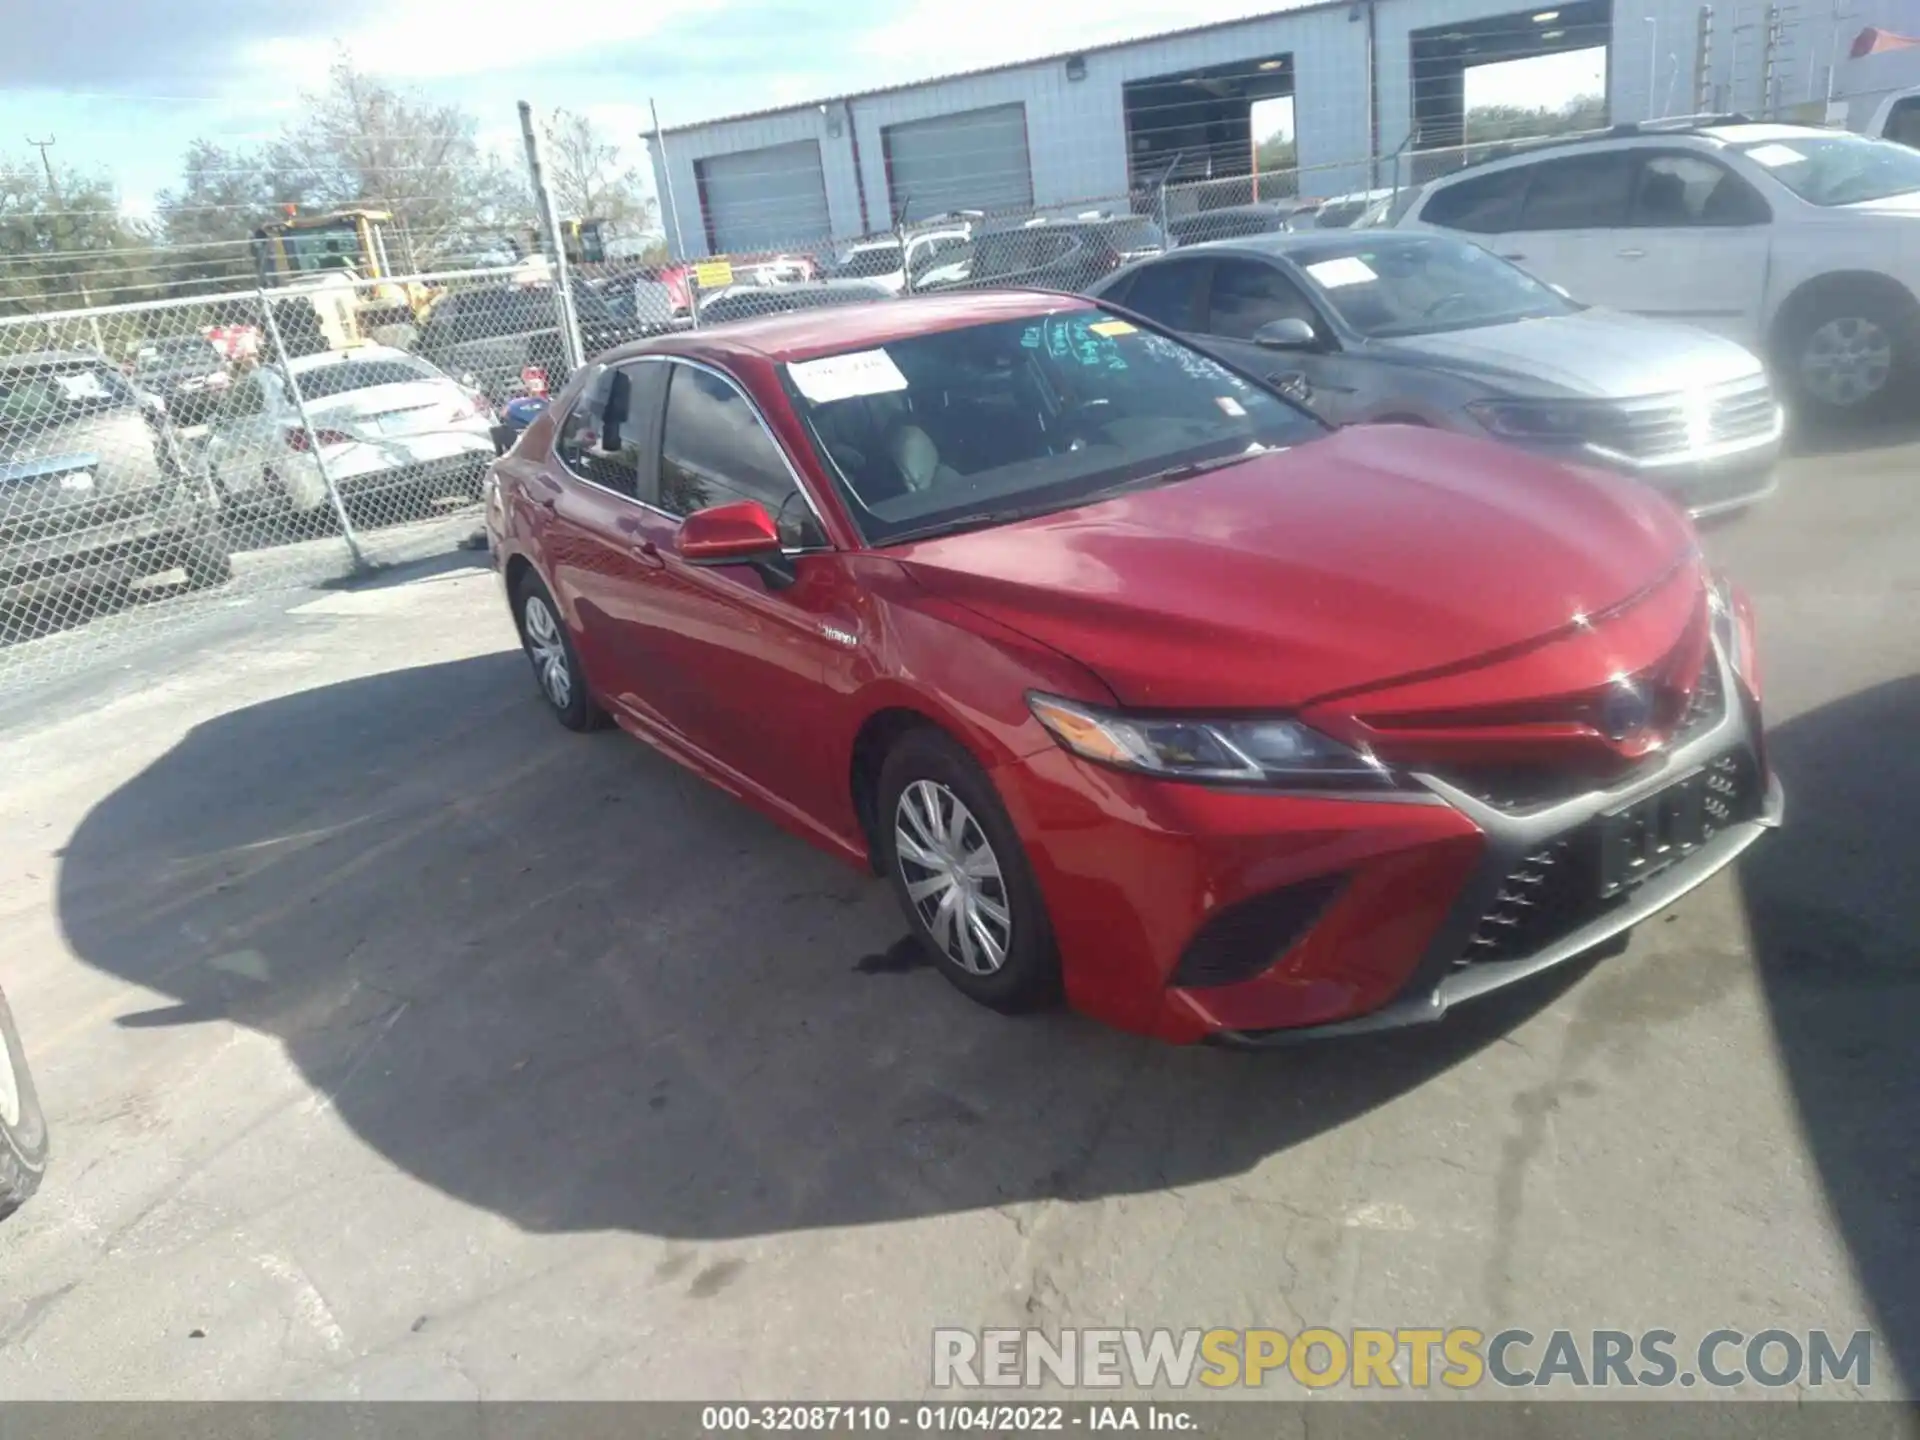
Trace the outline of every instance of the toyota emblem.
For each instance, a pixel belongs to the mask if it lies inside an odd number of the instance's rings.
[[[1651,721],[1653,708],[1652,700],[1638,687],[1629,681],[1617,681],[1602,702],[1600,709],[1601,730],[1610,741],[1622,741],[1645,729]]]

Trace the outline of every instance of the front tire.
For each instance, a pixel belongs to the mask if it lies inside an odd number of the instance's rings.
[[[1828,424],[1881,412],[1915,377],[1916,340],[1920,335],[1920,313],[1909,296],[1863,282],[1833,285],[1797,303],[1781,325],[1777,355],[1784,380],[1804,416]]]
[[[936,730],[910,730],[891,749],[881,767],[875,811],[875,841],[895,895],[913,931],[949,982],[974,1001],[1007,1014],[1053,1004],[1060,994],[1059,962],[1048,916],[1017,833],[987,775],[961,746]]]
[[[17,1029],[4,995],[0,995],[0,1219],[12,1213],[36,1191],[43,1175],[48,1153],[48,1134],[44,1116],[30,1073],[27,1069]]]
[[[584,670],[557,605],[539,579],[529,571],[516,590],[515,614],[523,645],[541,692],[558,721],[569,730],[588,732],[606,727],[610,718],[589,693]]]

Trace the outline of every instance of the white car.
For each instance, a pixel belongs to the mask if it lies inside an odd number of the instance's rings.
[[[872,280],[896,295],[905,292],[909,269],[913,274],[916,284],[935,278],[942,261],[957,262],[965,256],[972,236],[972,226],[962,225],[909,233],[903,263],[901,241],[892,235],[857,241],[839,248],[825,274],[828,279]]]
[[[223,505],[231,510],[307,514],[329,505],[328,479],[346,502],[403,491],[421,495],[478,497],[495,451],[492,435],[495,413],[484,396],[416,356],[384,346],[370,345],[300,357],[282,366],[263,366],[236,382],[211,426],[206,451],[208,471]],[[307,410],[304,422],[287,383],[297,384]]]
[[[1431,182],[1400,219],[1400,226],[1460,231],[1586,303],[1705,326],[1769,358],[1778,381],[1803,411],[1833,417],[1881,406],[1920,374],[1920,151],[1837,131],[1790,125],[1705,121],[1668,128],[1659,122],[1535,147]]]

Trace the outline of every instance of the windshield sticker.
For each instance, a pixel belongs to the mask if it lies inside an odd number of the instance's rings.
[[[1043,342],[1046,352],[1054,359],[1088,368],[1124,371],[1129,367],[1110,333],[1101,324],[1091,323],[1082,315],[1050,316],[1042,322]],[[1128,333],[1138,333],[1128,326]]]
[[[884,348],[826,357],[817,360],[789,363],[787,371],[804,397],[813,403],[823,404],[845,399],[902,391],[908,389],[908,381]]]
[[[1119,320],[1110,320],[1091,324],[1089,328],[1096,335],[1104,337],[1114,337],[1136,333],[1136,328],[1127,322]]]
[[[1240,402],[1229,396],[1215,396],[1215,403],[1222,412],[1231,418],[1243,418],[1247,412]]]
[[[1329,289],[1371,282],[1378,278],[1377,273],[1362,259],[1352,255],[1309,264],[1305,267],[1307,274],[1322,286]]]
[[[1772,143],[1757,146],[1744,152],[1749,160],[1769,168],[1776,168],[1800,162],[1806,158],[1803,152],[1784,144]]]

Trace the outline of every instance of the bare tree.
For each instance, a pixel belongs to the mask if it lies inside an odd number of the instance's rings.
[[[275,193],[297,195],[304,205],[377,208],[393,214],[400,253],[391,256],[396,265],[427,268],[470,249],[478,236],[521,227],[531,210],[522,172],[479,146],[476,117],[456,105],[442,104],[387,85],[359,71],[344,56],[334,64],[326,90],[307,97],[308,113],[267,149],[263,165]]]
[[[625,163],[620,147],[606,138],[587,115],[563,110],[556,112],[549,133],[548,178],[560,216],[572,218],[599,218],[609,221],[617,233],[634,234],[654,230],[657,206],[646,191],[638,168]]]

